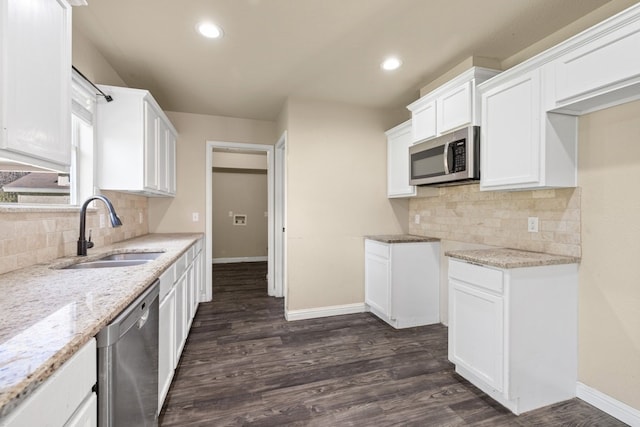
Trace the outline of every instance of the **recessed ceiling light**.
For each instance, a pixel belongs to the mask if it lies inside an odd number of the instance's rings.
[[[396,57],[389,57],[382,62],[381,67],[383,70],[390,71],[398,69],[402,64],[402,61]]]
[[[196,26],[197,30],[202,36],[214,39],[223,37],[223,32],[220,27],[210,22],[203,22]]]

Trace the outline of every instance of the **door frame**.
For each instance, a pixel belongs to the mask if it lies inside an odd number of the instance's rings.
[[[213,201],[212,186],[213,150],[216,148],[233,149],[247,151],[265,152],[267,156],[267,183],[268,215],[268,269],[267,273],[268,295],[272,296],[276,295],[274,275],[274,250],[275,246],[274,237],[274,173],[273,169],[274,161],[274,145],[243,143],[207,140],[205,145],[206,151],[206,193],[205,198],[206,202],[205,247],[205,254],[208,267],[206,270],[206,283],[208,284],[206,292],[206,301],[211,301],[213,297],[212,284],[213,246],[213,226],[212,221],[213,217],[212,206]]]
[[[274,268],[275,290],[275,296],[285,298],[285,308],[287,297],[287,249],[286,228],[287,224],[286,203],[287,199],[286,172],[286,155],[287,131],[284,131],[275,146],[275,156],[274,181],[275,188],[274,197],[275,209],[274,226],[275,235]]]

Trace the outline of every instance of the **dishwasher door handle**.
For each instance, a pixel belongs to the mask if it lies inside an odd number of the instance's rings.
[[[149,317],[149,309],[147,309],[142,315],[139,319],[137,323],[138,323],[138,329],[141,329],[146,323]]]

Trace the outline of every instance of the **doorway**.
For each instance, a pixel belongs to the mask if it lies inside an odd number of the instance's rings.
[[[284,244],[276,245],[275,232],[276,218],[282,216],[283,208],[277,213],[275,207],[276,192],[275,183],[276,169],[285,167],[283,163],[279,166],[275,160],[275,147],[270,145],[215,141],[206,141],[206,203],[205,252],[209,267],[206,270],[206,283],[212,283],[213,248],[215,243],[213,239],[213,179],[212,175],[214,150],[238,151],[242,152],[265,153],[267,157],[267,240],[268,244],[267,255],[267,280],[268,296],[283,296],[283,285],[282,280],[275,280],[276,275],[283,278],[284,274],[281,269],[284,264]],[[210,301],[213,297],[212,287],[207,287],[206,301]],[[276,263],[276,250],[281,252]],[[281,219],[278,226],[284,223]],[[278,176],[284,176],[281,171]],[[284,134],[279,141],[284,139]],[[281,162],[285,161],[283,156]],[[281,147],[284,149],[284,142]]]

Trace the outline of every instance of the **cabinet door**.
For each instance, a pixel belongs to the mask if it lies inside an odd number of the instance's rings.
[[[562,56],[554,63],[555,71],[555,99],[558,104],[573,101],[610,90],[625,86],[632,79],[636,80],[640,74],[640,47],[640,21],[636,21],[630,24],[625,25],[574,50]]]
[[[186,312],[185,319],[187,331],[188,331],[191,325],[194,313],[194,307],[193,302],[195,298],[194,280],[194,276],[193,263],[189,265],[185,274],[186,278]]]
[[[391,317],[390,278],[390,265],[389,260],[370,253],[365,253],[365,301],[368,306],[377,310],[382,314]]]
[[[173,287],[159,306],[159,356],[158,373],[159,377],[158,386],[158,395],[159,399],[158,412],[161,410],[172,380],[175,366],[176,344],[175,345],[176,335],[176,291]]]
[[[97,427],[97,398],[96,393],[92,392],[89,396],[74,414],[64,427]]]
[[[438,123],[437,130],[440,135],[458,127],[470,124],[472,119],[472,82],[468,82],[451,90],[438,98],[437,103],[437,117]]]
[[[158,143],[157,164],[158,186],[158,190],[164,193],[169,193],[169,181],[168,158],[168,143],[169,130],[163,120],[158,119]]]
[[[387,194],[389,198],[396,197],[407,197],[416,195],[416,187],[409,184],[409,148],[413,141],[411,131],[411,123],[410,121],[400,127],[395,128],[393,132],[387,133]]]
[[[159,121],[159,116],[151,105],[146,100],[143,104],[144,112],[144,185],[145,189],[158,190],[158,170],[157,166],[158,160]]]
[[[503,318],[503,297],[495,295],[449,278],[449,359],[455,364],[467,369],[497,391],[503,391],[504,341]]]
[[[70,120],[71,102],[71,9],[65,0],[4,0],[0,5],[0,39],[0,91],[2,99],[0,103],[0,156],[66,172],[71,162]]]
[[[168,194],[172,195],[176,195],[176,137],[169,129],[167,132],[167,172],[166,176],[167,182],[167,190]]]
[[[429,138],[436,136],[436,100],[426,102],[412,111],[412,128],[413,142],[417,142]]]
[[[175,320],[175,351],[174,368],[177,367],[187,336],[186,331],[186,315],[187,311],[186,300],[186,275],[182,275],[176,284],[175,291],[176,295],[175,299],[176,303]]]
[[[524,187],[538,185],[540,181],[541,139],[541,124],[540,85],[539,70],[537,70],[482,92],[481,160],[481,189],[507,189],[511,186]]]

